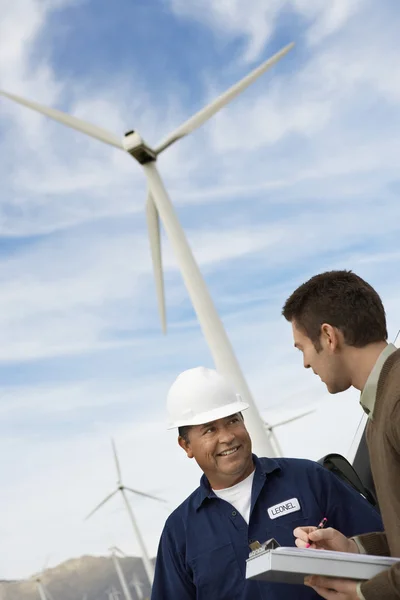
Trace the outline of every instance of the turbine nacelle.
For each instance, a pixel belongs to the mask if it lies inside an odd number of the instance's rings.
[[[139,134],[133,130],[127,132],[124,137],[122,142],[124,150],[126,150],[132,156],[142,165],[151,162],[155,161],[157,157],[156,153],[147,145]]]

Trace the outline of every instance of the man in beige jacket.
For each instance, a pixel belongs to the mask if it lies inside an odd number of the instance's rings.
[[[294,529],[297,547],[305,547],[307,543],[316,548],[399,557],[399,563],[366,582],[320,577],[306,578],[305,583],[311,586],[326,600],[400,600],[400,349],[388,343],[385,312],[379,295],[368,283],[350,271],[330,271],[315,276],[295,290],[285,303],[282,313],[292,326],[295,347],[303,354],[304,368],[312,368],[332,394],[343,392],[352,386],[361,391],[360,403],[368,418],[366,434],[372,473],[386,533],[370,533],[349,539],[334,529],[317,530],[314,526]]]

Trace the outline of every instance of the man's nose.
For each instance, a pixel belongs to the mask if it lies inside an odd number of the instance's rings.
[[[220,431],[219,439],[220,443],[231,444],[235,438],[235,434],[230,430],[226,428],[222,428]]]
[[[306,368],[306,369],[310,368],[310,364],[309,363],[306,359],[305,357],[303,361],[304,368]]]

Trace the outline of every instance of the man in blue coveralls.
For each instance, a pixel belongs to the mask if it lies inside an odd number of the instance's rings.
[[[281,546],[295,546],[293,531],[296,527],[318,524],[324,516],[328,519],[328,524],[348,537],[370,531],[381,531],[383,527],[378,513],[360,494],[318,464],[309,460],[281,458],[259,458],[252,453],[251,440],[245,426],[242,413],[248,406],[234,391],[226,380],[214,370],[199,367],[182,372],[169,390],[167,402],[169,428],[178,427],[179,435],[178,442],[189,458],[194,458],[203,472],[199,487],[168,517],[159,544],[151,600],[281,600],[285,599],[308,600],[319,598],[315,591],[306,586],[245,580],[245,569],[251,542],[275,538]]]

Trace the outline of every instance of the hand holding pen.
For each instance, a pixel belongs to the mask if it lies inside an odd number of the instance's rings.
[[[336,551],[358,553],[358,548],[354,541],[348,538],[332,527],[324,528],[327,521],[325,517],[317,527],[313,526],[303,527],[299,527],[294,530],[293,533],[296,539],[295,542],[296,546],[300,548],[309,548],[331,550]]]
[[[316,529],[316,530],[323,529],[325,525],[326,521],[327,523],[327,519],[328,518],[324,517],[319,524]],[[308,548],[312,545],[308,542],[305,547]]]

